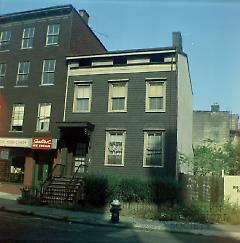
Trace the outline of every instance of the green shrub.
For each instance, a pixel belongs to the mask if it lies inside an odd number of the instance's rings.
[[[85,177],[85,186],[86,200],[89,205],[102,206],[110,202],[114,199],[118,199],[122,201],[127,203],[134,202],[142,202],[159,204],[167,202],[172,203],[179,201],[180,184],[172,179],[168,178],[160,178],[144,179],[137,177],[128,178],[126,177],[118,177],[111,175],[89,175]]]

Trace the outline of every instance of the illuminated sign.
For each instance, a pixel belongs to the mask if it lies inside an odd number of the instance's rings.
[[[35,149],[48,150],[52,149],[52,138],[32,138],[32,149]]]

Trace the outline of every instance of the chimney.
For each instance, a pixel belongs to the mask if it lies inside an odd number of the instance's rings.
[[[86,10],[79,10],[79,13],[85,23],[88,25],[88,21],[90,16],[89,15]]]
[[[215,104],[211,105],[211,112],[219,112],[220,111],[220,107],[218,103],[213,103]]]
[[[172,35],[172,45],[178,52],[182,52],[183,51],[182,44],[182,39],[181,32],[173,32]]]

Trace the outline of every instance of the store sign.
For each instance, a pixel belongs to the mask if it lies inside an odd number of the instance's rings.
[[[0,138],[0,147],[15,147],[30,148],[31,146],[31,139],[24,138],[20,139],[22,138]]]
[[[32,138],[32,149],[35,149],[48,150],[52,149],[52,138]]]

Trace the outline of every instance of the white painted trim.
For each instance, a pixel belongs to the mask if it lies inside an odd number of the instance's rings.
[[[165,53],[172,53],[172,52],[176,53],[176,51],[175,49],[171,49],[169,50],[147,50],[145,51],[141,50],[137,51],[137,50],[133,52],[124,52],[124,51],[120,53],[107,53],[103,54],[89,55],[84,56],[66,57],[67,61],[68,60],[82,59],[87,58],[106,57],[125,56],[139,55],[148,54]]]
[[[152,64],[148,65],[134,65],[118,66],[98,67],[81,68],[75,69],[71,69],[69,72],[69,76],[86,75],[106,74],[128,73],[133,73],[152,72],[168,71],[172,71],[176,70],[176,64],[170,65],[172,64]]]

